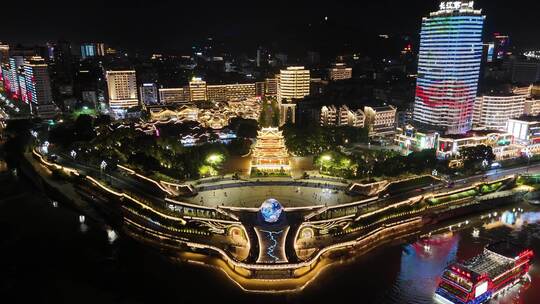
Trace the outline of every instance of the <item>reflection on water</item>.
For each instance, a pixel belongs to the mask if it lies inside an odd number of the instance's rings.
[[[447,265],[447,261],[455,259],[459,240],[459,236],[449,233],[438,235],[403,246],[403,250],[401,256],[400,271],[395,283],[385,302],[392,301],[399,301],[409,303],[431,303],[432,300],[431,293],[435,291],[438,276]]]
[[[528,246],[540,254],[540,242],[539,238],[540,224],[540,211],[526,211],[519,208],[504,211],[469,219],[466,226],[462,221],[458,232],[455,224],[447,227],[447,233],[439,234],[433,234],[429,237],[421,239],[413,243],[402,246],[400,271],[388,294],[382,299],[382,303],[433,303],[434,301],[432,297],[437,285],[439,276],[447,265],[455,260],[464,260],[481,253],[484,246],[493,241],[507,239]],[[530,288],[540,282],[540,276],[537,270],[540,268],[537,257],[531,275],[531,282],[517,286],[491,302],[493,303],[540,303],[540,292]]]
[[[301,293],[289,295],[256,295],[243,293],[219,271],[188,265],[171,264],[159,254],[117,234],[121,230],[103,229],[87,217],[84,224],[88,226],[85,233],[81,232],[79,214],[66,209],[63,203],[56,208],[51,207],[51,200],[29,191],[24,197],[11,201],[0,201],[0,232],[8,236],[0,238],[0,249],[4,257],[0,262],[2,273],[0,277],[0,294],[17,297],[18,301],[5,301],[0,297],[0,303],[199,303],[206,303],[219,299],[237,303],[400,303],[434,303],[432,297],[442,270],[453,260],[467,259],[480,253],[485,245],[493,241],[508,239],[534,249],[536,254],[531,272],[531,284],[521,285],[492,303],[509,304],[540,303],[540,209],[525,203],[448,223],[430,231],[424,231],[420,240],[406,244],[396,244],[377,249],[364,256],[359,256],[355,261],[336,266],[325,272]],[[32,293],[28,292],[28,286],[32,286]]]

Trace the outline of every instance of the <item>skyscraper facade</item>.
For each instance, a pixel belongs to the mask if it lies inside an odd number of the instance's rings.
[[[116,112],[126,110],[131,107],[138,106],[137,86],[136,79],[136,72],[133,70],[125,70],[123,71],[107,71],[106,75],[109,99],[109,107]]]
[[[43,58],[35,56],[23,64],[25,83],[24,87],[26,95],[26,101],[38,105],[47,105],[53,103],[52,97],[50,79],[48,71],[48,66]]]
[[[423,18],[422,24],[418,68],[418,75],[413,120],[420,124],[442,129],[449,133],[459,134],[471,130],[474,103],[477,93],[483,47],[482,40],[482,34],[485,17],[480,10],[475,10],[473,1],[442,1],[439,11],[431,13],[429,17]]]
[[[310,71],[302,66],[293,66],[281,71],[277,78],[277,93],[278,101],[280,102],[284,100],[289,101],[296,99],[301,99],[310,94]]]

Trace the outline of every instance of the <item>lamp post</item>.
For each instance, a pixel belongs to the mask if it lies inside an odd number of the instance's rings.
[[[70,153],[70,156],[74,159],[75,159],[77,155],[76,151],[72,150]]]
[[[106,169],[107,165],[107,164],[105,160],[102,160],[102,161],[100,165],[100,169],[101,175],[103,175],[103,171]]]
[[[322,173],[323,166],[324,162],[330,161],[333,158],[329,155],[324,155],[321,157],[320,172]]]
[[[526,150],[527,162],[527,167],[526,171],[528,174],[530,163],[530,159],[531,159],[533,155],[529,149]]]

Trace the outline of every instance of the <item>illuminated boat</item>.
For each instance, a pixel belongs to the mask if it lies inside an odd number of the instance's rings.
[[[533,251],[529,249],[525,249],[513,244],[506,242],[499,242],[488,245],[484,250],[483,253],[466,261],[452,264],[445,269],[435,293],[435,298],[439,303],[458,304],[474,304],[487,302],[492,298],[510,288],[521,281],[528,273],[533,255]]]

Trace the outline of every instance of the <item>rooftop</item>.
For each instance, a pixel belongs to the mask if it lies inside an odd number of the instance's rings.
[[[498,242],[488,245],[486,248],[487,250],[512,259],[519,256],[519,255],[526,250],[522,247],[518,245],[508,242]]]

